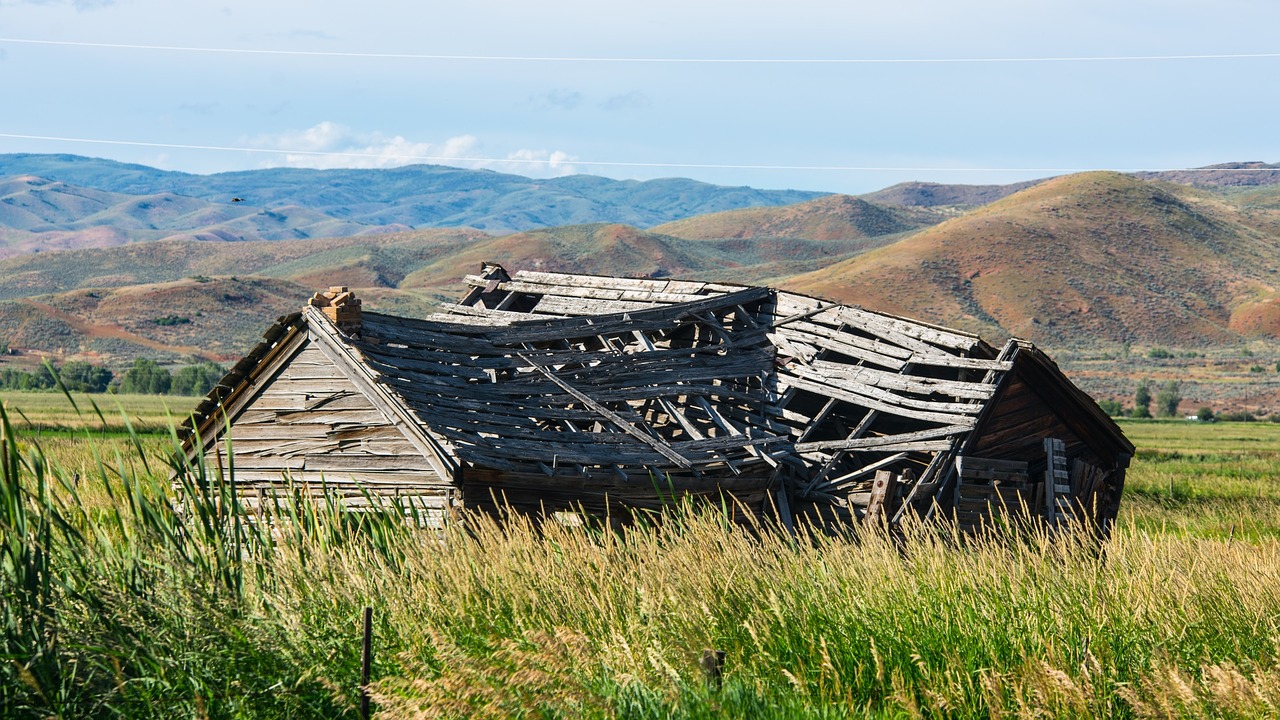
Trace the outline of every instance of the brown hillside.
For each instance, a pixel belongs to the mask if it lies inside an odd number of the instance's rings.
[[[248,351],[275,317],[300,309],[317,288],[286,280],[255,277],[218,277],[172,281],[109,289],[89,289],[0,302],[0,337],[7,337],[11,347],[27,355],[57,355],[66,358],[81,358],[116,366],[127,365],[134,357],[144,356],[173,361],[204,359],[224,362],[236,359]],[[423,314],[431,307],[430,299],[396,290],[376,289],[360,294],[370,310]]]
[[[883,207],[852,196],[833,195],[789,206],[741,209],[698,216],[653,227],[653,232],[694,240],[741,238],[800,238],[825,241],[863,239],[895,234],[924,227],[940,221],[942,217],[930,213]]]
[[[425,265],[405,278],[399,287],[407,288],[456,289],[464,274],[476,272],[484,261],[496,261],[513,268],[557,272],[574,272],[592,274],[612,274],[639,277],[659,277],[671,275],[685,275],[710,267],[709,263],[672,238],[625,225],[603,224],[564,227],[526,232],[476,242],[459,251],[443,256],[439,261]]]
[[[1103,341],[1126,341],[1194,345],[1238,339],[1241,332],[1271,333],[1270,306],[1255,299],[1272,295],[1279,250],[1258,232],[1199,199],[1184,200],[1163,186],[1116,173],[1088,173],[1053,179],[926,230],[897,243],[822,270],[795,277],[786,284],[794,289],[988,333],[1007,333],[1050,344],[1067,345]],[[1249,320],[1232,323],[1233,310],[1249,307]]]

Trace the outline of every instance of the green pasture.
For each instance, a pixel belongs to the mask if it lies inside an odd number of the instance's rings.
[[[858,529],[844,537],[792,536],[766,528],[743,530],[716,508],[674,507],[666,522],[614,533],[591,527],[544,526],[466,518],[441,530],[419,529],[395,514],[349,517],[336,507],[284,500],[248,523],[225,486],[202,483],[200,467],[182,468],[175,493],[167,463],[173,440],[157,430],[165,398],[120,399],[137,433],[65,412],[54,395],[4,397],[4,418],[32,423],[6,425],[0,444],[0,714],[7,718],[357,718],[361,609],[374,608],[374,663],[369,689],[378,718],[892,718],[1269,717],[1280,707],[1280,498],[1275,475],[1280,425],[1128,421],[1122,426],[1138,446],[1117,528],[1104,549],[1087,536],[993,535],[963,541],[939,527],[911,526],[899,541]],[[709,682],[699,661],[708,648],[726,653],[722,679]]]
[[[58,391],[0,391],[0,402],[4,404],[16,429],[76,430],[81,429],[103,430],[104,419],[108,432],[122,432],[130,425],[140,432],[163,432],[172,424],[180,424],[201,398],[181,396],[130,394],[102,394],[70,393],[70,397]],[[101,413],[101,418],[94,409],[95,405]]]

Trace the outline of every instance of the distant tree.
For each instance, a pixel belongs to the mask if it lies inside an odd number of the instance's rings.
[[[59,377],[66,388],[71,391],[86,392],[104,392],[113,377],[112,373],[109,369],[92,365],[86,362],[76,361],[71,361],[62,366],[58,372]]]
[[[1155,399],[1157,415],[1164,417],[1172,417],[1178,415],[1178,408],[1182,400],[1180,382],[1175,380],[1170,380],[1162,386]]]
[[[147,394],[166,394],[170,389],[172,382],[172,377],[168,370],[159,367],[154,360],[139,357],[121,379],[119,389],[120,393]]]
[[[1124,413],[1124,409],[1122,405],[1119,401],[1108,399],[1103,399],[1098,401],[1099,407],[1110,416],[1115,417],[1122,416]]]
[[[1209,407],[1206,406],[1199,409],[1196,414],[1199,421],[1204,422],[1212,422],[1215,420],[1214,411]]]
[[[40,365],[24,379],[24,386],[20,389],[29,390],[48,390],[56,387],[56,382],[53,375],[50,370],[50,366],[46,365]]]
[[[1148,353],[1148,357],[1154,359],[1164,359],[1173,358],[1174,354],[1166,349],[1159,347],[1154,347]]]
[[[1135,404],[1131,416],[1137,418],[1147,418],[1151,417],[1150,407],[1152,400],[1150,382],[1149,380],[1144,380],[1139,383],[1135,392]]]
[[[4,340],[0,340],[0,355],[5,355],[9,354],[9,346],[8,341]],[[1280,372],[1280,362],[1277,365],[1277,371]]]
[[[12,368],[6,368],[0,371],[0,389],[13,390],[31,389],[32,375],[26,372]]]
[[[170,393],[176,395],[201,396],[207,394],[225,374],[225,370],[219,365],[209,362],[184,367],[174,374]]]

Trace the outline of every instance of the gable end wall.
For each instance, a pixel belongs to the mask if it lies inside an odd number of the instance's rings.
[[[287,489],[286,471],[296,487],[305,486],[313,496],[324,492],[344,498],[350,508],[368,504],[364,494],[403,498],[428,509],[443,509],[451,504],[455,494],[452,485],[443,482],[418,450],[327,356],[309,341],[242,411],[232,419],[229,461],[227,439],[221,437],[205,454],[206,468],[215,473],[220,466],[226,475],[234,464],[235,479],[242,495],[249,503]]]

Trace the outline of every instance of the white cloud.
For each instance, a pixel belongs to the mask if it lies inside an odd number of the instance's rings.
[[[247,139],[243,142],[248,146],[280,150],[283,161],[270,164],[320,169],[345,168],[387,168],[420,163],[491,169],[498,171],[549,178],[579,172],[572,164],[574,158],[564,151],[521,149],[505,153],[488,153],[477,137],[470,135],[455,136],[439,143],[413,141],[399,135],[389,136],[379,132],[361,132],[332,121],[323,121],[307,129]]]
[[[580,171],[571,163],[576,158],[562,151],[555,151],[522,149],[508,154],[505,161],[499,160],[485,161],[477,166],[517,174],[547,176],[554,177],[575,174]]]

